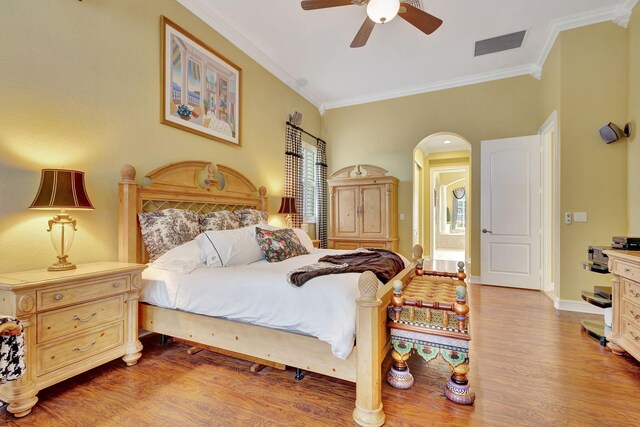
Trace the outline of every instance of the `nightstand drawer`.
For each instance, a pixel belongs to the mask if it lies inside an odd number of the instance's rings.
[[[626,317],[630,320],[634,322],[640,327],[640,305],[637,305],[631,302],[626,299],[623,299],[622,304],[622,315]],[[638,301],[640,303],[640,297]]]
[[[623,261],[616,260],[614,263],[613,274],[618,275],[631,280],[635,281],[640,282],[640,267]]]
[[[68,305],[117,294],[122,293],[129,290],[129,279],[126,275],[112,278],[108,280],[88,282],[73,286],[68,286],[36,291],[37,305],[37,310],[44,310],[61,307]]]
[[[71,333],[77,333],[115,320],[122,319],[124,314],[124,306],[123,295],[117,296],[84,304],[44,313],[38,314],[37,329],[37,340],[39,344]]]
[[[78,361],[100,353],[111,348],[116,347],[123,344],[123,334],[124,322],[118,322],[100,330],[83,334],[53,345],[39,346],[38,349],[36,363],[36,375],[40,376]]]
[[[640,326],[639,326],[627,319],[623,317],[622,324],[622,335],[636,347],[640,348]]]
[[[640,303],[640,283],[631,282],[626,280],[622,280],[623,288],[624,289],[623,294],[624,297],[635,303]]]

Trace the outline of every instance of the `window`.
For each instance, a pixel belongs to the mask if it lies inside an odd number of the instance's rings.
[[[454,205],[454,219],[452,229],[456,231],[464,231],[466,227],[465,221],[466,215],[465,211],[466,209],[466,196],[464,196],[460,199],[455,198],[453,199]]]
[[[308,223],[315,223],[316,211],[316,187],[315,178],[316,156],[316,147],[303,141],[302,145],[303,163],[303,167],[302,182],[303,186],[302,190],[303,194],[303,222]]]

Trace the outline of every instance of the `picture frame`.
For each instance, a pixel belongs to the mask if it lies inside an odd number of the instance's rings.
[[[242,72],[241,68],[184,29],[162,15],[161,20],[161,123],[230,145],[241,147],[241,116]]]

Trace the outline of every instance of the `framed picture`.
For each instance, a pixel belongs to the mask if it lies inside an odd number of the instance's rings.
[[[241,126],[241,70],[238,66],[162,15],[161,23],[162,55],[162,108],[161,123],[235,146],[241,146],[240,130]]]

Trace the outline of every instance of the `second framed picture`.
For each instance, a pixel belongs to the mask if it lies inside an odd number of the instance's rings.
[[[241,126],[241,68],[162,15],[161,23],[162,53],[162,123],[209,138],[232,145],[241,146],[240,132]]]

